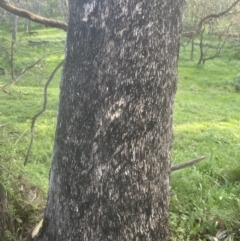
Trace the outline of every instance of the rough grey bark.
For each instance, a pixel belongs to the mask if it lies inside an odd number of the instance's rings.
[[[168,219],[170,154],[172,134],[172,120],[174,96],[176,91],[177,75],[177,65],[183,0],[84,0],[70,0],[69,5],[69,17],[66,55],[62,78],[58,118],[50,179],[50,186],[45,214],[46,226],[38,239],[42,241],[97,241],[116,240],[121,241],[140,240],[163,241],[168,240]]]

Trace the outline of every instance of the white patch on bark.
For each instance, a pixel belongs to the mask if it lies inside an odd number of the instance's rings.
[[[89,16],[93,10],[95,5],[95,1],[91,2],[93,3],[89,3],[83,4],[84,14],[84,16],[82,20],[85,22],[87,22]]]
[[[120,117],[122,113],[122,110],[120,109],[118,110],[116,110],[112,115],[109,111],[108,114],[108,116],[111,120],[112,121],[115,119]]]
[[[122,110],[122,106],[123,108],[126,104],[125,100],[122,98],[114,104],[107,113],[106,117],[112,121],[115,120],[115,119],[120,117],[123,111]]]
[[[109,168],[107,164],[100,164],[96,170],[97,170],[96,175],[97,176],[99,181],[101,180],[103,175],[105,174],[103,173],[109,169]]]
[[[92,151],[94,155],[97,151],[98,149],[98,145],[95,141],[93,144]]]
[[[141,2],[137,4],[135,8],[135,11],[140,14],[142,13],[142,2]]]

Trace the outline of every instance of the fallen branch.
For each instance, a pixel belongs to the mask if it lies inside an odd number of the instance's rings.
[[[199,157],[195,159],[192,159],[192,160],[179,164],[175,165],[171,167],[171,172],[185,168],[198,163],[202,161],[204,158],[205,160],[205,156],[201,156],[203,157]]]
[[[36,44],[44,44],[50,42],[48,41],[33,41],[29,40],[28,43],[33,45]]]
[[[56,72],[62,67],[63,63],[63,61],[61,61],[53,71],[50,76],[48,80],[45,85],[44,90],[44,101],[42,110],[41,110],[36,114],[34,115],[32,119],[31,130],[31,138],[29,146],[26,157],[24,163],[24,167],[27,164],[30,152],[32,147],[34,136],[34,131],[35,123],[38,117],[44,113],[46,109],[47,105],[47,91],[48,87]]]
[[[35,62],[31,65],[23,69],[18,77],[14,79],[2,87],[3,91],[8,94],[10,93],[6,90],[10,87],[19,81],[26,73],[26,72],[35,66],[39,63],[44,59],[49,56],[56,53],[59,53],[60,51],[56,52],[53,52],[42,57]]]

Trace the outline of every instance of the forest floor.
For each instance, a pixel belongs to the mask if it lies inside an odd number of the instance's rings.
[[[202,65],[197,65],[198,55],[198,49],[195,50],[194,60],[190,62],[190,46],[185,48],[181,48],[179,62],[179,79],[174,112],[174,140],[172,154],[172,163],[177,164],[201,156],[205,156],[205,160],[198,164],[171,174],[170,232],[172,241],[201,240],[224,240],[240,240],[239,226],[240,220],[240,93],[236,91],[238,83],[237,78],[240,67],[240,60],[233,56],[235,50],[230,49],[223,51],[221,56]],[[1,90],[0,97],[0,181],[7,192],[10,202],[10,211],[13,215],[18,230],[18,236],[24,236],[28,230],[29,222],[33,225],[40,220],[46,197],[56,121],[61,70],[57,72],[48,89],[48,98],[47,109],[36,121],[33,144],[26,167],[23,165],[32,135],[30,129],[33,116],[42,109],[44,97],[43,96],[44,86],[53,70],[62,59],[64,55],[65,33],[59,30],[35,28],[37,33],[32,36],[20,31],[17,43],[14,47],[14,58],[13,67],[16,78],[24,68],[31,65],[43,56],[52,53],[32,68],[15,84],[7,89],[7,93]],[[0,59],[0,67],[6,71],[0,77],[0,89],[11,80],[10,58],[11,34],[6,30],[0,30],[0,36],[2,45]],[[9,240],[14,240],[10,233],[7,233]]]

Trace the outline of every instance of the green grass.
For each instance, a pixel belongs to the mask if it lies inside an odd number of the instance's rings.
[[[232,240],[239,240],[240,208],[240,106],[240,94],[236,92],[232,83],[234,79],[239,73],[240,61],[231,57],[230,49],[223,51],[221,57],[207,62],[204,66],[196,64],[198,59],[198,49],[196,48],[193,61],[189,61],[190,49],[186,47],[180,51],[178,90],[176,97],[174,115],[174,140],[172,154],[172,163],[176,164],[203,155],[207,158],[198,165],[171,173],[171,186],[172,192],[170,210],[170,217],[171,240],[207,240],[206,235],[214,236],[220,228],[228,230],[228,235],[235,235]],[[15,198],[16,189],[12,188],[12,183],[16,182],[16,175],[19,179],[22,175],[34,186],[39,186],[46,194],[48,185],[48,179],[55,129],[60,77],[61,71],[58,72],[49,87],[48,103],[47,110],[36,122],[34,143],[27,166],[23,166],[31,135],[30,131],[31,119],[42,107],[43,99],[43,88],[50,74],[63,57],[65,33],[60,30],[48,29],[35,29],[39,33],[31,37],[21,31],[18,36],[18,42],[15,48],[14,63],[15,77],[19,74],[23,68],[31,64],[44,55],[51,52],[60,51],[60,53],[49,56],[37,66],[32,69],[15,85],[9,89],[10,95],[0,91],[0,125],[4,124],[0,129],[0,165],[1,180],[10,195]],[[9,61],[5,53],[1,51],[0,60],[0,67],[7,69],[7,74],[0,76],[0,88],[10,80]],[[0,36],[6,49],[10,52],[10,35],[7,30],[1,29]],[[49,42],[39,45],[29,45],[28,40],[38,41],[43,40]]]
[[[18,76],[22,69],[32,64],[46,54],[58,51],[60,52],[56,54],[50,55],[36,66],[27,72],[23,78],[17,83],[9,89],[10,95],[0,91],[0,124],[5,124],[0,129],[0,161],[9,171],[18,175],[23,174],[35,185],[39,185],[46,193],[48,184],[48,177],[55,128],[57,107],[59,91],[59,86],[61,71],[58,71],[51,83],[48,90],[48,100],[47,111],[37,120],[35,128],[35,136],[33,148],[31,152],[28,165],[23,168],[23,164],[28,147],[31,135],[30,131],[31,119],[42,107],[43,101],[43,92],[44,86],[49,76],[58,63],[63,59],[64,51],[64,47],[65,33],[58,30],[49,29],[43,30],[37,30],[38,35],[30,37],[24,33],[19,33],[14,55],[14,68],[15,76]],[[6,55],[0,55],[0,67],[5,68],[7,74],[0,77],[0,87],[2,87],[11,80],[10,68],[6,63]],[[39,41],[48,39],[49,43],[38,45],[29,45],[27,40]],[[10,53],[10,44],[11,39],[9,34],[4,33],[3,35],[6,40],[5,45]]]
[[[239,232],[240,216],[239,211],[240,200],[239,196],[240,190],[240,175],[234,178],[235,182],[231,182],[232,170],[236,169],[240,167],[240,94],[236,92],[231,84],[234,78],[239,72],[240,62],[234,60],[230,61],[223,58],[218,58],[212,61],[208,61],[203,67],[196,64],[197,58],[193,61],[189,61],[189,52],[185,51],[181,51],[179,65],[179,79],[177,95],[175,101],[174,124],[174,140],[172,154],[172,163],[175,164],[203,155],[206,157],[204,161],[196,166],[172,173],[171,178],[171,185],[173,193],[171,200],[171,217],[170,221],[172,233],[172,240],[203,240],[206,235],[214,236],[221,227],[229,231],[229,235],[235,233],[235,240],[239,240]]]

